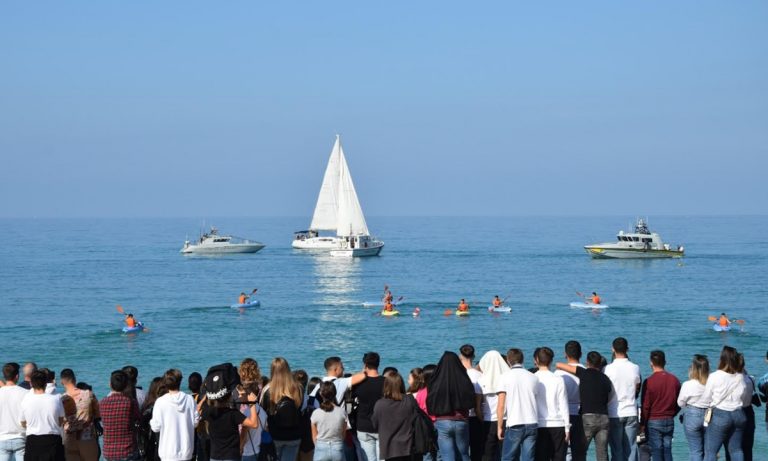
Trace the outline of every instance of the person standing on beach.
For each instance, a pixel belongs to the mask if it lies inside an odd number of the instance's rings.
[[[565,461],[569,437],[570,425],[567,395],[564,380],[559,376],[552,373],[550,369],[554,356],[553,351],[548,347],[540,347],[534,359],[538,369],[535,375],[538,380],[538,391],[536,396],[538,421],[536,445],[536,461]]]
[[[341,358],[336,356],[326,358],[324,362],[324,367],[326,371],[326,375],[322,380],[323,382],[328,381],[332,381],[337,389],[336,403],[340,404],[344,402],[344,397],[348,389],[362,382],[366,379],[366,374],[362,372],[353,375],[349,377],[344,377],[344,366]],[[309,404],[319,409],[320,400],[317,397],[318,385],[310,395]]]
[[[411,453],[414,435],[413,420],[415,407],[406,394],[403,379],[399,374],[395,373],[384,378],[383,397],[376,402],[371,417],[371,421],[374,428],[379,435],[380,449],[380,459],[390,461],[414,461],[421,458]]]
[[[63,402],[65,407],[66,421],[64,425],[64,436],[65,456],[67,460],[98,461],[99,455],[99,447],[98,440],[94,425],[94,420],[100,418],[98,402],[91,391],[78,389],[76,385],[77,381],[74,372],[70,369],[63,369],[60,374],[60,380],[65,392]]]
[[[140,409],[144,406],[144,402],[146,398],[146,394],[140,386],[138,386],[138,369],[134,366],[128,365],[121,368],[126,374],[129,378],[129,383],[126,391],[135,398]]]
[[[163,384],[168,393],[156,399],[150,424],[152,431],[159,432],[158,449],[158,455],[162,461],[186,461],[191,460],[194,452],[194,430],[199,420],[199,415],[192,397],[180,390],[182,375],[178,369],[168,369],[163,376]]]
[[[0,459],[7,461],[11,460],[22,461],[25,454],[25,429],[20,425],[21,402],[30,392],[16,384],[19,378],[19,364],[11,362],[4,365],[2,371],[5,384],[0,390]]]
[[[680,408],[677,404],[677,397],[680,391],[681,385],[678,379],[672,374],[665,370],[666,360],[664,352],[660,350],[655,350],[650,353],[650,363],[653,373],[644,382],[641,394],[641,401],[642,405],[640,430],[646,432],[649,446],[652,452],[653,461],[665,461],[672,460],[672,440],[674,432],[674,416],[679,412]]]
[[[31,390],[31,376],[33,372],[37,371],[38,368],[36,362],[26,362],[23,367],[23,372],[24,380],[17,385],[22,388],[27,390]]]
[[[637,455],[638,413],[636,399],[640,392],[641,382],[640,367],[628,360],[628,341],[622,337],[617,337],[612,344],[612,349],[614,356],[612,363],[606,366],[604,373],[611,381],[614,391],[613,397],[608,405],[609,428],[609,443],[611,451],[612,460],[619,461],[637,461]]]
[[[498,396],[496,392],[500,386],[501,378],[505,372],[510,371],[506,361],[498,351],[492,350],[484,354],[478,365],[482,375],[479,380],[479,384],[483,393],[482,424],[482,438],[483,442],[482,461],[501,461],[501,443],[497,435],[497,429],[498,423],[497,418]]]
[[[513,348],[507,352],[507,359],[510,369],[502,375],[497,393],[498,397],[497,410],[497,437],[503,441],[501,461],[533,461],[535,457],[537,437],[538,414],[537,407],[538,380],[535,375],[523,367],[524,354],[521,349]]]
[[[110,385],[111,393],[101,401],[99,405],[103,428],[103,445],[102,456],[107,461],[120,461],[138,458],[138,449],[134,429],[140,418],[138,405],[135,400],[125,395],[125,390],[129,381],[128,376],[121,370],[113,371],[110,377]]]
[[[432,377],[427,385],[428,392],[426,402],[428,414],[435,416],[435,428],[438,434],[437,441],[442,461],[469,461],[469,432],[468,411],[476,406],[475,390],[457,354],[447,350],[442,356]]]
[[[683,382],[676,402],[683,412],[683,421],[684,431],[688,444],[690,461],[702,461],[704,456],[704,436],[706,429],[703,420],[710,402],[701,401],[709,374],[709,362],[706,355],[694,354],[688,373],[689,381]]]
[[[459,358],[466,371],[475,392],[475,407],[469,410],[469,437],[470,455],[471,461],[481,461],[485,439],[483,436],[483,392],[479,383],[482,373],[472,364],[475,357],[475,349],[471,344],[466,344],[460,347]]]
[[[576,375],[579,379],[579,393],[581,409],[581,413],[584,435],[584,449],[587,450],[591,441],[595,439],[595,447],[597,461],[608,461],[608,437],[609,431],[608,402],[612,399],[613,388],[610,380],[601,370],[603,357],[597,351],[590,351],[587,355],[587,368],[583,368],[577,365],[562,363],[557,364],[558,369]]]
[[[357,438],[359,442],[363,461],[379,461],[379,435],[371,420],[375,404],[382,398],[385,378],[379,375],[380,357],[377,352],[368,352],[363,357],[363,369],[367,379],[352,388],[352,400],[357,404],[356,421]]]
[[[583,426],[580,411],[579,378],[574,375],[558,369],[554,373],[564,379],[569,408],[570,431],[569,450],[566,456],[566,460],[571,461],[585,461],[586,457],[586,449]],[[582,354],[581,346],[579,342],[574,340],[570,340],[565,345],[564,350],[567,364],[572,366],[584,368],[580,361]]]
[[[21,403],[21,409],[19,417],[21,424],[26,430],[25,461],[65,461],[64,448],[61,435],[61,430],[65,420],[65,414],[60,396],[46,393],[47,373],[39,370],[32,373],[31,380],[32,391],[25,396]]]

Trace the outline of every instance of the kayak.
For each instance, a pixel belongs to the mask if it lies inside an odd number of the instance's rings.
[[[470,314],[470,312],[468,311],[459,311],[457,310],[455,314],[457,316],[469,316]]]
[[[253,300],[243,304],[234,304],[230,306],[233,309],[241,309],[259,307],[260,305],[260,301],[258,300]]]
[[[393,316],[397,316],[401,313],[399,311],[395,310],[391,311],[382,311],[381,314],[383,316],[388,316],[386,317]]]
[[[731,330],[731,326],[722,326],[716,323],[712,325],[712,327],[714,331],[719,332],[726,332]]]
[[[363,307],[379,307],[383,308],[385,306],[384,305],[383,301],[373,301],[371,302],[364,302],[362,303]],[[403,301],[398,302],[394,301],[391,303],[393,306],[397,306],[404,303]]]
[[[122,329],[123,334],[124,333],[135,333],[140,332],[144,330],[144,326],[143,323],[139,322],[133,327],[124,326]]]
[[[493,306],[489,306],[487,311],[494,313],[510,313],[511,311],[511,307],[507,306],[499,306],[497,307]]]
[[[605,309],[609,307],[608,305],[602,304],[598,304],[582,302],[571,302],[570,305],[571,308],[575,308],[596,309]]]

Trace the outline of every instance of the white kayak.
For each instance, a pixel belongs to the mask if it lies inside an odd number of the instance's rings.
[[[585,302],[571,302],[570,305],[571,308],[594,309],[604,309],[609,308],[609,306],[604,304],[597,304]]]
[[[233,309],[242,309],[258,307],[260,306],[260,301],[255,299],[242,304],[234,304],[230,306]]]
[[[364,302],[362,303],[363,307],[378,307],[383,308],[384,306],[384,302],[382,301],[372,301],[370,302]],[[391,306],[396,306],[404,304],[404,301],[393,301]]]
[[[488,306],[488,311],[494,313],[510,313],[511,311],[511,307],[507,306],[497,306],[499,307],[492,306]]]

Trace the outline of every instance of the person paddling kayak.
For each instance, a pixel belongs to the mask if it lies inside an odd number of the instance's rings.
[[[238,303],[241,304],[246,304],[247,300],[250,297],[243,292],[241,292],[238,299]]]
[[[719,320],[718,318],[718,324],[723,328],[729,328],[732,322],[728,319],[726,313],[721,313]]]
[[[384,307],[384,311],[389,312],[393,311],[394,309],[394,307],[392,303],[390,302],[385,302]]]
[[[132,313],[130,313],[126,315],[125,320],[126,327],[131,328],[132,328],[136,327],[137,323]]]
[[[601,299],[596,292],[592,292],[592,296],[591,296],[590,300],[592,304],[601,304]]]
[[[458,306],[457,311],[460,312],[468,312],[469,310],[469,306],[466,302],[465,299],[462,298]]]
[[[493,307],[501,307],[502,305],[502,301],[498,295],[496,295],[493,300]]]
[[[393,296],[388,286],[385,285],[384,295],[383,296],[382,300],[385,305],[388,303],[392,303],[393,299]]]

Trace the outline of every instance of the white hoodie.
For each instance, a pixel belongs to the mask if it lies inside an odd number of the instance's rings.
[[[154,405],[152,417],[150,424],[152,431],[159,432],[158,455],[162,461],[186,461],[192,459],[194,440],[194,429],[200,419],[193,398],[184,392],[168,393],[157,399]]]

